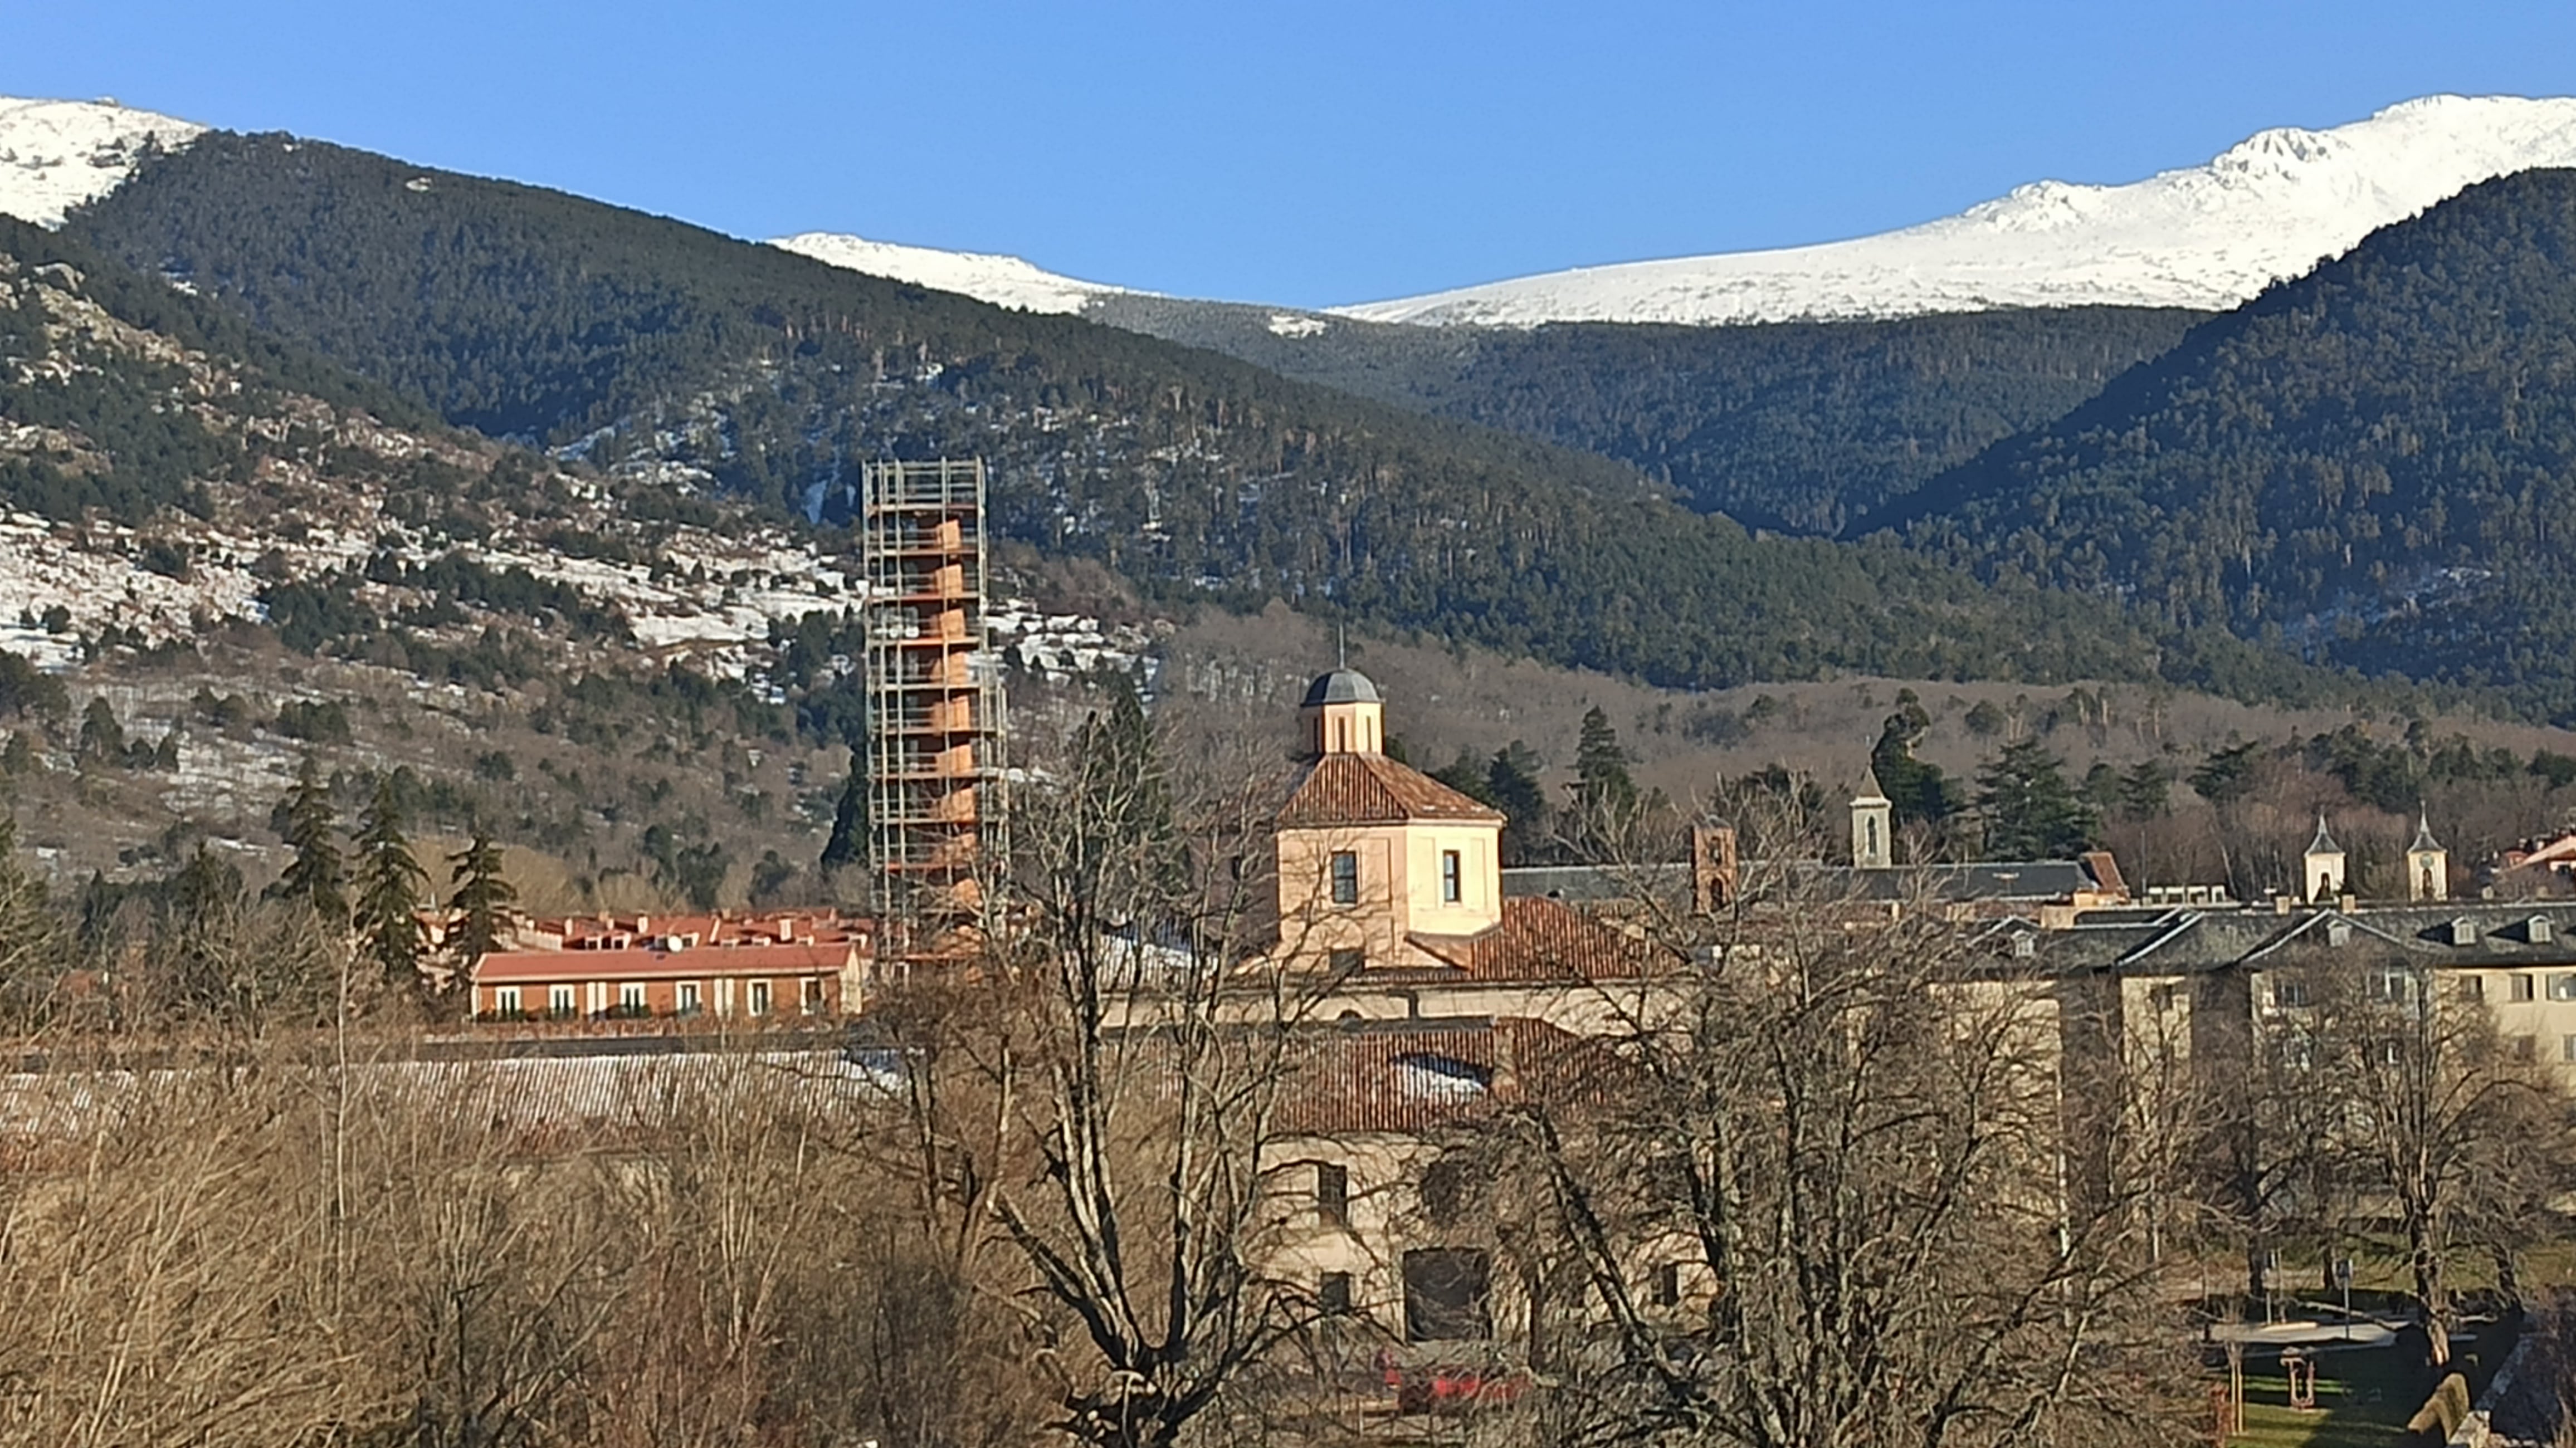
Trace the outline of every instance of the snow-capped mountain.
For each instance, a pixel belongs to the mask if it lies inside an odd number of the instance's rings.
[[[68,209],[108,193],[126,179],[147,137],[170,149],[184,144],[207,129],[202,125],[123,106],[111,100],[87,102],[0,98],[0,212],[49,227],[59,225]]]
[[[1954,216],[1894,232],[1822,245],[1582,268],[1414,297],[1331,309],[1340,316],[1380,322],[1530,326],[1553,321],[1655,322],[1708,325],[2101,304],[2226,309],[2347,249],[2377,227],[2409,217],[2481,180],[2532,168],[2576,166],[2576,99],[2435,96],[2395,105],[2361,121],[2326,130],[2278,129],[2261,132],[2207,163],[2115,187],[2039,181]]]
[[[1813,246],[1582,268],[1401,299],[1331,308],[1332,315],[1373,322],[1531,326],[1552,321],[1658,322],[1709,325],[2099,304],[2225,309],[2478,181],[2531,167],[2576,166],[2576,99],[2436,96],[2403,103],[2341,128],[2265,130],[2207,163],[2112,187],[2042,180],[1948,218],[1880,235]],[[48,225],[125,180],[147,138],[182,146],[205,126],[113,103],[0,99],[0,211]],[[1165,300],[1152,293],[1055,274],[1014,256],[945,251],[812,231],[771,243],[829,264],[1037,312],[1082,313],[1111,298]],[[1309,336],[1325,325],[1312,314],[1282,314],[1279,336]]]
[[[843,234],[811,232],[773,240],[770,244],[845,269],[965,295],[997,305],[1044,313],[1079,313],[1095,298],[1111,295],[1144,295],[1127,289],[1047,272],[1015,256],[947,251],[880,242]]]

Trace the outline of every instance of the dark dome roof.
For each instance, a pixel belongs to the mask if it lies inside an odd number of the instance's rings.
[[[1314,679],[1304,698],[1303,705],[1307,707],[1331,704],[1362,702],[1382,702],[1376,687],[1366,676],[1347,668],[1340,668]]]

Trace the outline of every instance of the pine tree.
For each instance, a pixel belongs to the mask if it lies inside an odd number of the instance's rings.
[[[1117,672],[1109,677],[1110,712],[1101,725],[1100,747],[1092,762],[1103,772],[1103,783],[1114,783],[1129,800],[1130,827],[1142,836],[1169,840],[1173,827],[1171,802],[1152,727],[1132,677]]]
[[[451,869],[451,947],[457,959],[460,978],[499,945],[515,921],[516,890],[503,875],[502,852],[487,833],[478,829],[464,850],[447,858]]]
[[[2124,818],[2135,821],[2161,816],[2168,811],[2172,774],[2161,762],[2144,759],[2122,775],[2117,790],[2119,811]]]
[[[1986,855],[1999,860],[2064,859],[2091,847],[2100,820],[2064,776],[2063,762],[2032,739],[2009,744],[1979,772],[1978,808],[1986,820]]]
[[[1516,740],[1495,754],[1488,763],[1486,797],[1507,817],[1501,845],[1505,865],[1537,864],[1548,852],[1546,844],[1551,810],[1539,778],[1540,760],[1523,741]]]
[[[281,835],[295,854],[285,871],[266,893],[272,898],[307,901],[326,924],[339,929],[350,919],[345,862],[338,845],[338,825],[328,786],[320,779],[316,762],[308,755],[281,807]]]
[[[84,762],[122,763],[126,755],[127,745],[124,731],[104,694],[92,698],[85,710],[76,748],[76,756]]]
[[[1884,720],[1881,736],[1872,750],[1871,768],[1883,794],[1890,800],[1896,825],[1921,824],[1939,828],[1959,809],[1956,787],[1938,766],[1915,759],[1913,750],[1930,727],[1930,718],[1918,703],[1908,702]]]
[[[1627,757],[1604,710],[1597,705],[1588,709],[1581,722],[1577,753],[1575,793],[1578,803],[1587,813],[1606,818],[1623,818],[1635,812],[1638,791],[1627,769]]]
[[[1141,899],[1175,899],[1187,876],[1187,851],[1175,834],[1171,801],[1156,736],[1131,677],[1112,673],[1102,681],[1111,701],[1107,714],[1090,714],[1077,737],[1074,758],[1076,821],[1084,858],[1136,871],[1135,884],[1145,886]]]
[[[1492,792],[1488,765],[1465,746],[1461,746],[1458,756],[1446,767],[1428,772],[1430,777],[1489,807],[1500,808]]]
[[[2245,798],[2255,786],[2260,741],[2245,741],[2210,753],[2187,778],[2194,791],[2212,803],[2223,806]]]
[[[832,830],[819,860],[820,867],[826,875],[843,867],[864,863],[868,853],[869,824],[865,754],[863,742],[852,742],[849,772],[836,808]]]
[[[418,984],[420,963],[426,948],[426,932],[419,915],[429,876],[413,855],[404,832],[404,820],[394,775],[379,774],[372,798],[362,815],[356,841],[357,924],[364,952],[380,966],[388,983],[405,988]]]

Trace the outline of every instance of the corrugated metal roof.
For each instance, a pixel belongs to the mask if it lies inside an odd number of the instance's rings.
[[[497,1058],[368,1062],[349,1066],[351,1092],[361,1098],[382,1092],[438,1103],[445,1111],[500,1132],[544,1135],[569,1131],[602,1136],[653,1125],[684,1103],[719,1093],[769,1094],[780,1103],[884,1102],[902,1082],[902,1060],[888,1052],[836,1047],[823,1050],[524,1055]],[[22,1072],[0,1076],[0,1136],[74,1137],[102,1120],[206,1082],[220,1066]],[[317,1064],[299,1068],[326,1082],[335,1067]]]

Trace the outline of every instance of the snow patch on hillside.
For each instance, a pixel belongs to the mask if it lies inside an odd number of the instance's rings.
[[[2039,181],[1954,216],[1899,231],[1824,245],[1584,268],[1333,310],[1340,315],[1377,322],[1530,326],[1556,321],[1652,322],[1712,325],[2103,304],[2225,310],[2342,252],[2377,228],[2406,219],[2480,181],[2528,168],[2576,166],[2576,99],[2435,96],[2395,105],[2362,121],[2327,130],[2275,129],[2259,133],[2207,163],[2115,187]]]
[[[1039,313],[1078,314],[1097,296],[1135,293],[1126,288],[1085,281],[1049,272],[1015,256],[946,251],[881,242],[843,234],[811,232],[772,240],[770,244],[840,268],[965,295],[993,304]]]
[[[208,129],[201,125],[123,106],[107,100],[84,102],[0,98],[0,212],[48,227],[60,225],[69,209],[107,194],[129,177],[148,139],[167,149],[184,145]]]

